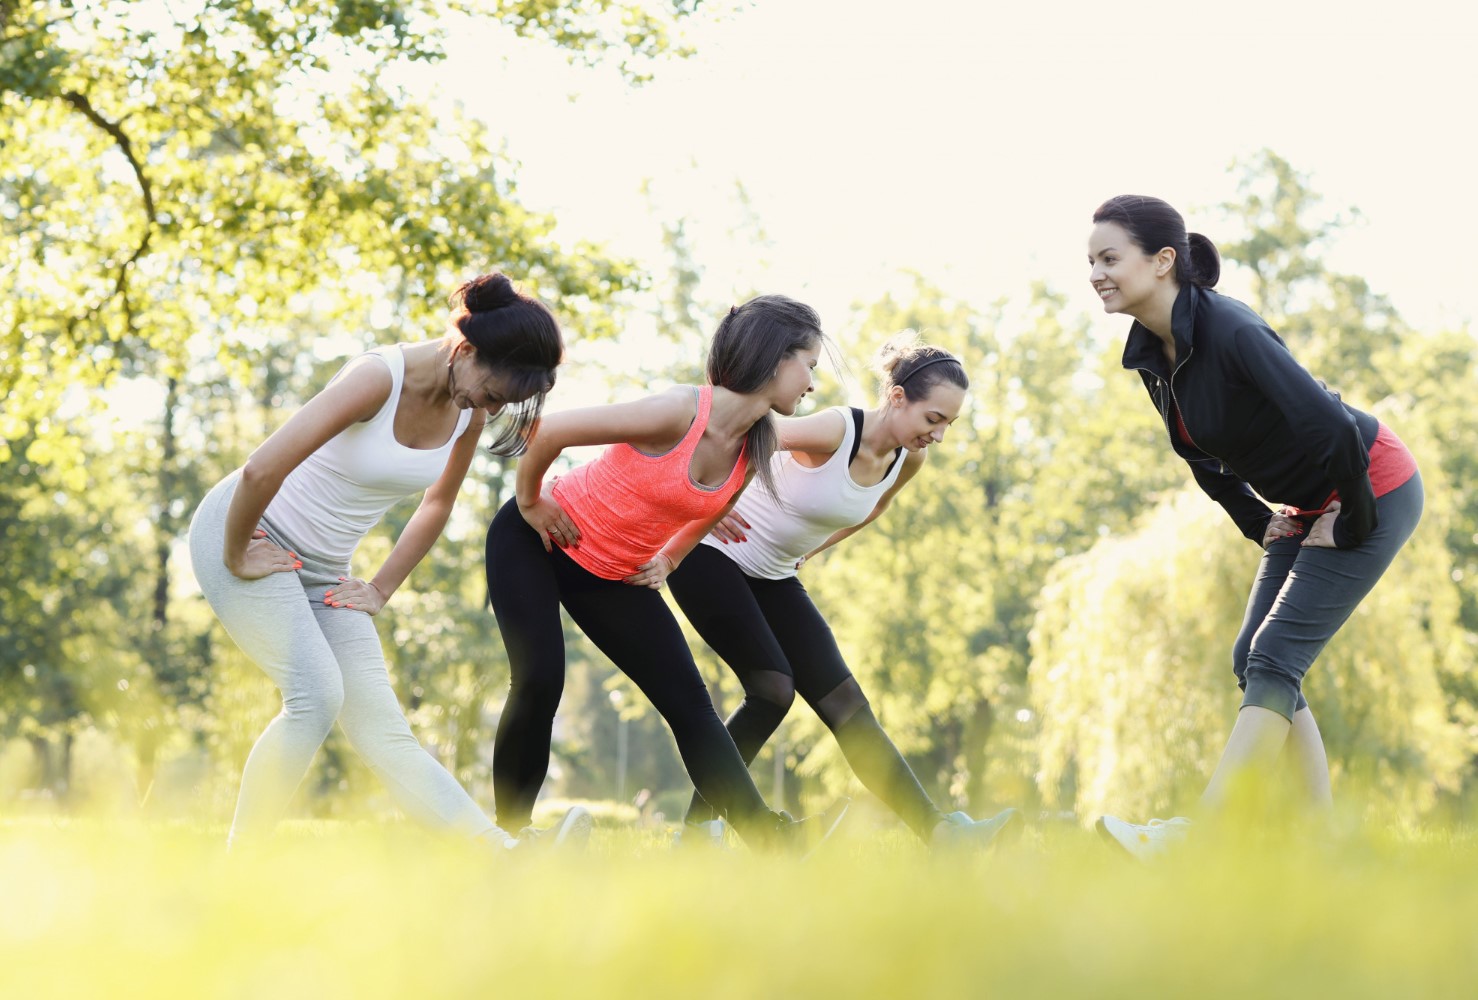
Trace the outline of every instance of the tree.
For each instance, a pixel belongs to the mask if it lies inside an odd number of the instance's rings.
[[[520,206],[510,167],[493,153],[484,128],[459,116],[441,122],[394,81],[397,66],[440,58],[442,38],[458,16],[496,17],[514,34],[548,40],[586,61],[613,54],[635,80],[662,54],[684,54],[674,32],[698,3],[663,6],[595,0],[572,4],[519,0],[480,4],[418,0],[381,4],[305,0],[269,6],[238,0],[154,3],[9,0],[0,6],[0,234],[15,250],[0,274],[0,471],[13,472],[17,511],[58,494],[80,505],[99,452],[144,440],[90,436],[60,412],[103,423],[110,388],[125,376],[156,380],[164,388],[154,436],[125,473],[137,491],[116,508],[92,511],[98,530],[115,531],[136,515],[153,527],[147,557],[127,561],[129,581],[149,565],[148,597],[130,608],[112,645],[141,655],[165,704],[185,696],[184,678],[201,676],[199,635],[175,628],[170,557],[204,486],[243,457],[247,444],[219,448],[230,415],[221,406],[232,385],[274,383],[269,431],[286,407],[306,396],[309,348],[337,334],[340,349],[437,331],[447,291],[468,274],[500,264],[556,304],[571,329],[596,337],[613,329],[599,306],[640,281],[630,266],[586,245],[564,246],[552,237],[552,221]],[[65,593],[79,570],[48,562],[32,582],[39,593]],[[18,684],[31,661],[14,642],[0,652],[0,688]],[[150,738],[136,745],[146,785],[157,747]],[[49,623],[34,614],[9,626],[45,638]]]

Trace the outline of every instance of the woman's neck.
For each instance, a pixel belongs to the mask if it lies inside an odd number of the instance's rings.
[[[893,409],[885,403],[871,412],[872,420],[864,419],[860,445],[860,450],[864,450],[875,457],[881,457],[905,445],[892,422],[888,418]]]
[[[1131,313],[1133,317],[1165,343],[1170,350],[1174,351],[1173,318],[1174,306],[1179,294],[1179,285],[1171,281],[1159,287],[1146,303]]]
[[[447,356],[440,343],[435,340],[401,346],[405,361],[405,381],[403,391],[417,398],[433,404],[447,402],[451,399],[448,384]]]
[[[743,394],[718,386],[713,386],[708,426],[711,430],[725,439],[743,439],[752,427],[771,410],[768,400],[757,394]]]

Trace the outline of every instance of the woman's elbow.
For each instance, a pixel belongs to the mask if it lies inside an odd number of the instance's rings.
[[[253,452],[241,469],[240,480],[243,487],[252,490],[265,488],[274,490],[285,477],[279,473],[272,462],[257,452]]]

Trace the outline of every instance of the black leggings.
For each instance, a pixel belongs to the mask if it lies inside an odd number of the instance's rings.
[[[509,658],[511,678],[509,695],[496,732],[493,772],[498,822],[514,832],[527,824],[548,768],[552,726],[564,684],[565,652],[559,608],[562,603],[576,624],[644,693],[671,728],[688,773],[705,798],[725,814],[741,834],[766,840],[777,825],[717,714],[676,619],[657,591],[597,577],[574,562],[560,547],[547,554],[536,531],[524,521],[512,499],[495,516],[487,535],[486,564],[490,599]]]
[[[832,731],[858,778],[926,841],[944,817],[920,785],[915,774],[878,723],[863,692],[844,661],[831,630],[796,576],[775,580],[749,577],[737,564],[711,545],[699,545],[667,580],[675,599],[700,636],[731,668],[744,686],[745,698],[726,725],[746,764],[752,761],[786,715],[797,691]],[[688,815],[689,822],[712,818],[711,802],[700,787]]]

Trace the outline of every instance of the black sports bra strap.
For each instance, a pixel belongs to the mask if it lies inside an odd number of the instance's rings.
[[[850,407],[854,428],[854,436],[851,446],[848,462],[849,467],[856,457],[860,448],[861,439],[863,430],[864,412],[860,407]]]
[[[859,452],[863,428],[864,412],[861,408],[850,407],[854,426],[854,437],[851,447],[848,462],[848,468]],[[903,454],[904,449],[900,447],[895,450],[893,459],[884,475],[884,479],[890,473]]]

